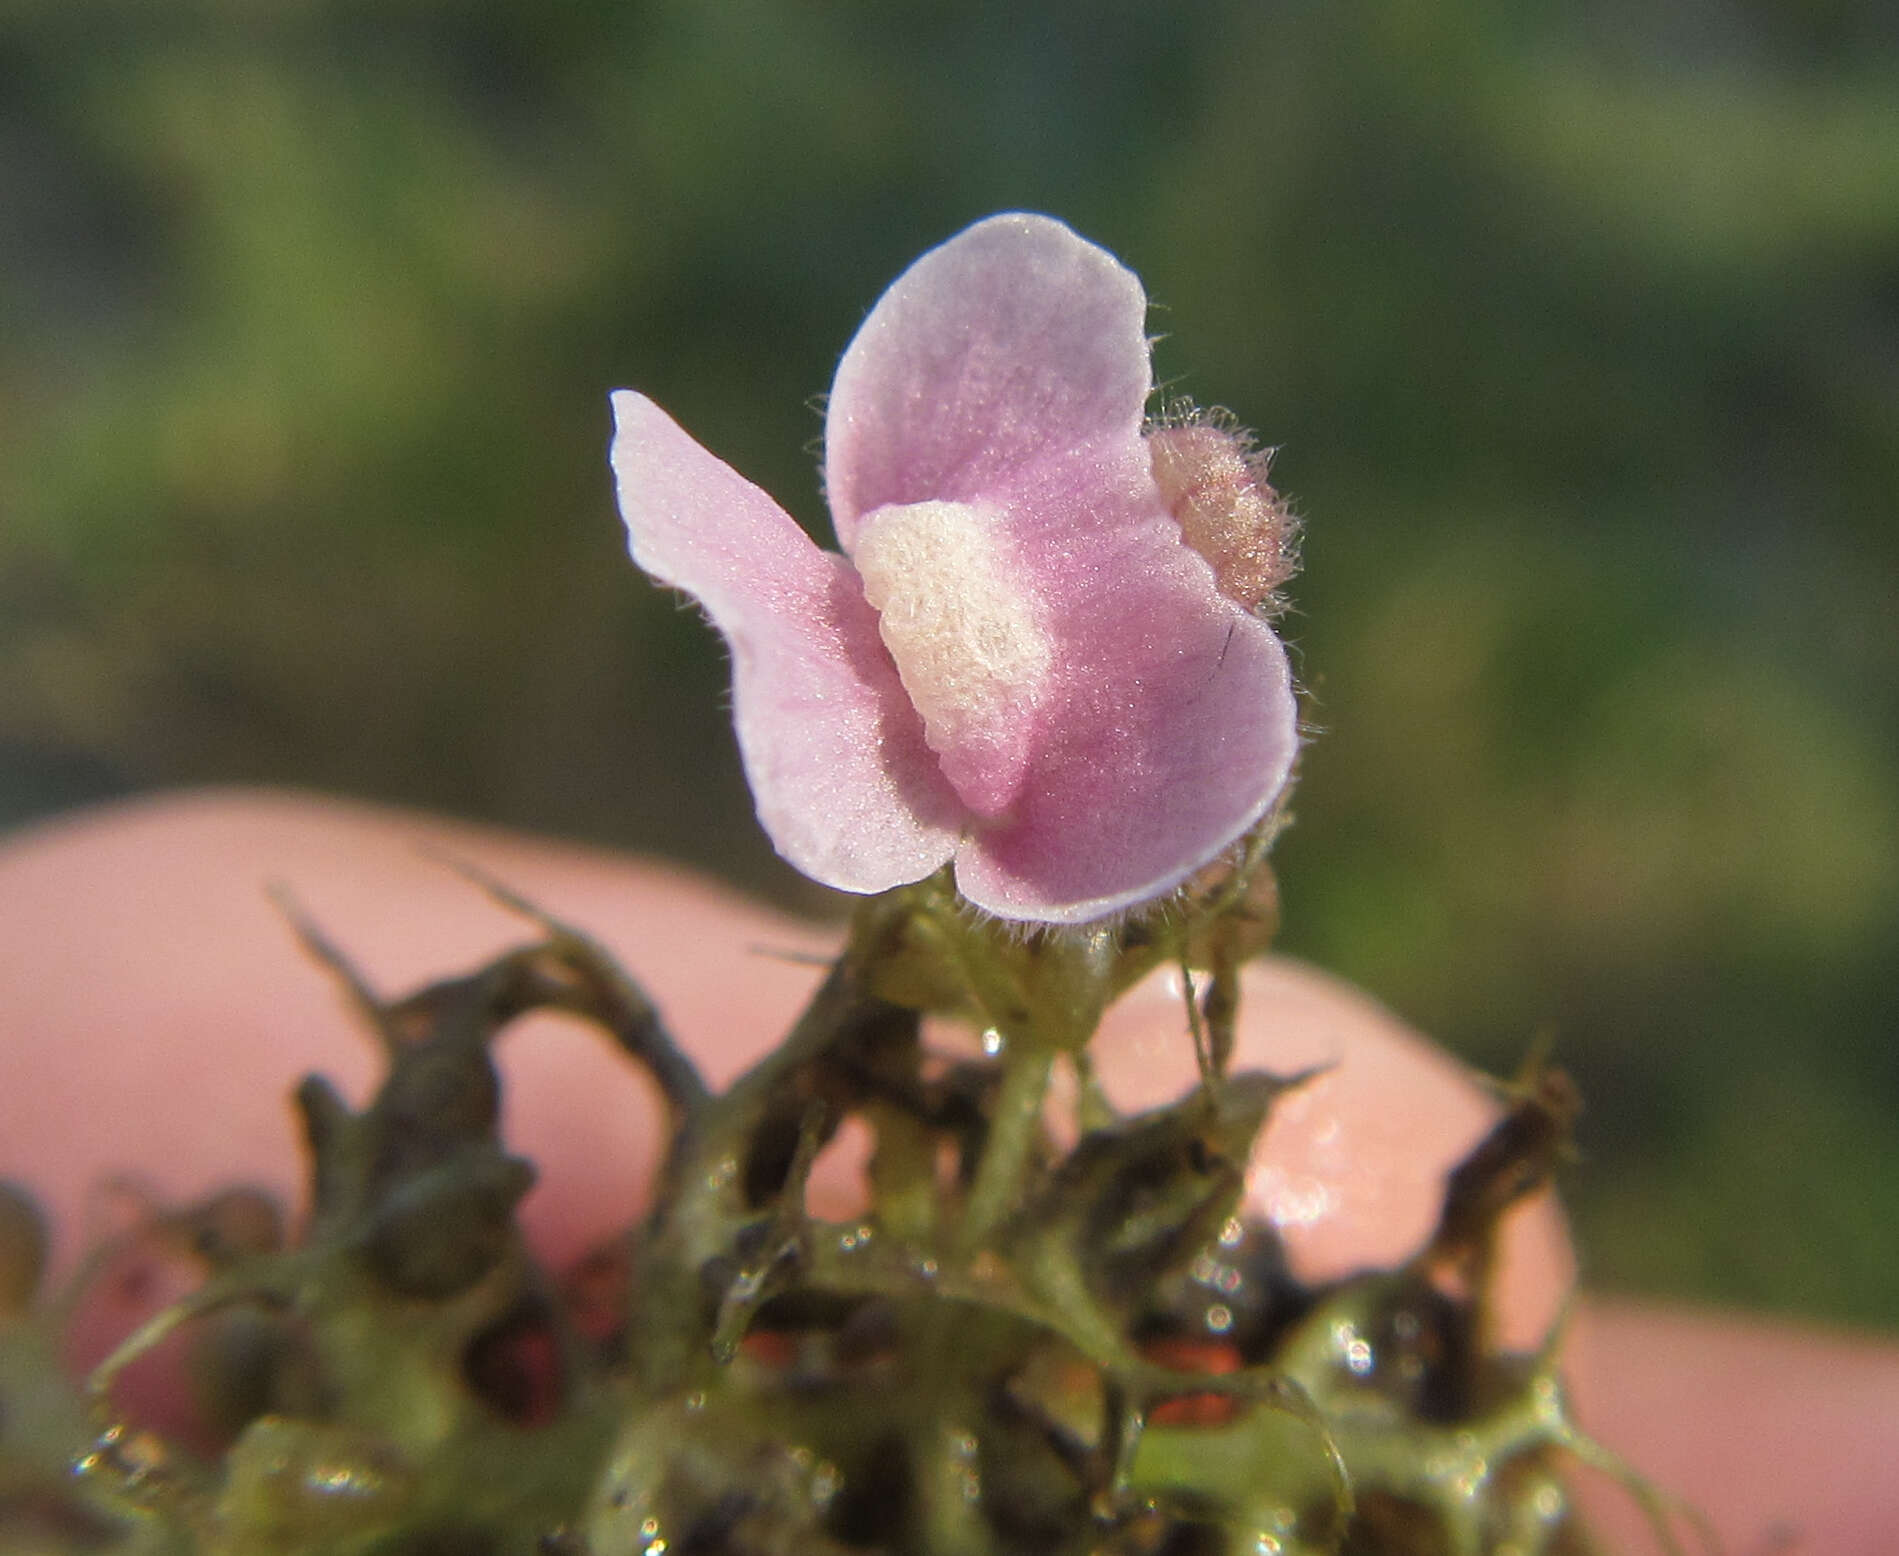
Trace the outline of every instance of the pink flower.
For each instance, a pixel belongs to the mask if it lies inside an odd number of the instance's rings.
[[[644,396],[617,391],[612,466],[634,558],[656,579],[694,595],[732,646],[736,734],[764,828],[787,861],[826,885],[867,894],[922,879],[952,860],[962,895],[1000,918],[1056,924],[1089,921],[1163,895],[1225,850],[1265,814],[1285,785],[1298,739],[1285,649],[1259,615],[1221,592],[1212,566],[1189,546],[1156,481],[1142,424],[1151,383],[1143,288],[1113,257],[1048,217],[1012,213],[982,221],[921,258],[880,299],[842,359],[828,404],[824,479],[842,556],[819,549],[771,498],[705,450]]]

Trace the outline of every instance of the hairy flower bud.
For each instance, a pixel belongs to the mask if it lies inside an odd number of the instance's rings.
[[[1166,506],[1181,527],[1183,541],[1212,565],[1220,592],[1251,610],[1272,605],[1274,592],[1296,573],[1296,524],[1281,496],[1266,481],[1271,452],[1256,448],[1249,435],[1220,414],[1189,411],[1183,417],[1154,427],[1145,434],[1154,477]]]

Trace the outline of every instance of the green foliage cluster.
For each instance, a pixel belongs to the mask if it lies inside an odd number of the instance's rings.
[[[187,0],[163,6],[18,0],[0,20],[0,797],[14,817],[111,789],[234,777],[336,787],[671,853],[799,900],[755,833],[720,707],[723,672],[709,636],[623,566],[603,466],[606,388],[637,384],[821,531],[808,405],[871,298],[918,250],[992,209],[1046,208],[1127,258],[1149,284],[1171,385],[1258,425],[1309,522],[1295,637],[1317,727],[1282,864],[1292,948],[1356,979],[1475,1057],[1506,1064],[1546,1025],[1591,1098],[1576,1205],[1596,1279],[1883,1323],[1899,1310],[1899,1046],[1890,954],[1899,917],[1899,634],[1892,630],[1899,479],[1899,51],[1890,7],[1869,0],[1532,10],[1485,1],[1359,5],[712,0]]]
[[[1491,1300],[1503,1213],[1541,1187],[1567,1144],[1575,1093],[1560,1071],[1533,1072],[1493,1130],[1448,1175],[1437,1227],[1398,1263],[1312,1286],[1295,1279],[1276,1233],[1242,1206],[1247,1163],[1275,1100],[1313,1078],[1229,1070],[1243,961],[1271,931],[1255,897],[1269,825],[1222,878],[1114,925],[1024,931],[969,915],[946,874],[865,902],[843,951],[780,1045],[721,1093],[708,1087],[634,981],[585,936],[491,884],[541,935],[475,971],[385,1003],[313,928],[305,931],[385,1050],[383,1084],[359,1113],[316,1075],[295,1093],[309,1155],[312,1216],[296,1246],[282,1247],[280,1217],[243,1189],[130,1226],[121,1245],[169,1243],[204,1267],[203,1284],[147,1320],[91,1372],[83,1408],[55,1362],[65,1318],[124,1275],[126,1245],[98,1249],[67,1294],[33,1303],[45,1243],[21,1192],[0,1183],[0,1546],[121,1556],[895,1556],[1588,1556],[1562,1472],[1580,1462],[1619,1476],[1650,1513],[1661,1549],[1677,1554],[1674,1508],[1574,1426],[1556,1367],[1560,1330],[1531,1356],[1501,1350]],[[491,1041],[518,1015],[549,1008],[590,1021],[655,1083],[668,1117],[653,1205],[595,1264],[611,1295],[558,1284],[534,1264],[511,1215],[534,1169],[506,1152]],[[1124,1116],[1096,1085],[1088,1048],[1106,1004],[1159,964],[1173,962],[1186,987],[1200,1080],[1174,1103]],[[863,1208],[842,1222],[813,1217],[804,1193],[819,1153],[849,1124],[871,1135]],[[155,1424],[118,1385],[169,1343],[196,1416]],[[923,1036],[926,1013],[970,1023],[967,1052]],[[1051,1106],[1057,1069],[1074,1084],[1067,1106]]]

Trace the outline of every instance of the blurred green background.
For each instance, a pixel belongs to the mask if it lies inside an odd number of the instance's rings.
[[[711,634],[626,565],[604,460],[609,387],[638,385],[822,534],[812,405],[864,311],[909,259],[980,215],[1016,206],[1056,212],[1135,266],[1156,302],[1163,378],[1260,429],[1310,529],[1291,633],[1318,727],[1282,858],[1287,947],[1352,977],[1477,1061],[1506,1070],[1547,1030],[1591,1099],[1570,1189],[1596,1284],[1899,1327],[1899,523],[1899,13],[1883,0],[1709,0],[1542,9],[1476,0],[1380,5],[696,0],[175,0],[165,5],[16,2],[0,10],[0,818],[14,823],[94,796],[204,780],[288,780],[671,854],[808,907],[753,825],[721,704],[726,673]]]

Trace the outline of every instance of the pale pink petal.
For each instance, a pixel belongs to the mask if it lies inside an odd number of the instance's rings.
[[[1032,762],[1005,821],[975,831],[957,858],[957,882],[968,899],[1006,919],[1083,922],[1161,895],[1217,856],[1266,812],[1285,785],[1297,746],[1296,711],[1286,653],[1269,626],[1216,591],[1208,564],[1180,543],[1173,522],[1124,486],[1096,492],[1096,526],[1019,528],[1015,539],[1059,649],[1057,683],[1049,689]]]
[[[761,823],[784,859],[814,879],[846,891],[875,892],[920,879],[950,860],[961,828],[962,809],[924,741],[923,727],[879,638],[877,619],[854,572],[839,558],[820,550],[770,497],[705,450],[648,400],[628,390],[613,394],[616,431],[611,454],[618,497],[635,561],[656,579],[689,592],[701,603],[732,648],[736,732]]]
[[[860,516],[884,504],[988,499],[1050,454],[1073,455],[1099,443],[1115,449],[1137,436],[1150,383],[1144,294],[1138,279],[1109,254],[1045,215],[1006,214],[980,222],[917,260],[880,299],[842,358],[827,408],[825,485],[841,545],[850,552]]]

